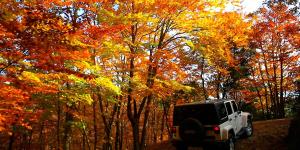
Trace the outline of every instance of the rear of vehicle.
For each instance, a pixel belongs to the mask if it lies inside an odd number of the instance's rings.
[[[188,104],[175,106],[174,111],[172,133],[173,131],[173,144],[177,147],[181,145],[192,146],[201,146],[218,142],[221,142],[222,133],[220,128],[227,118],[227,113],[223,103],[221,102],[219,103],[206,103]]]

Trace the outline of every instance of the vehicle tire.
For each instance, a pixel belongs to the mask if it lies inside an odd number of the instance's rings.
[[[210,150],[215,149],[211,146],[202,146],[202,149],[205,150]]]
[[[235,140],[233,134],[232,133],[228,136],[231,137],[227,140],[229,141],[226,141],[225,145],[224,150],[235,150]]]
[[[187,146],[183,143],[178,143],[176,146],[176,150],[188,150],[188,146]]]
[[[186,144],[192,146],[199,144],[203,139],[204,135],[204,128],[202,124],[199,120],[192,118],[186,118],[180,125],[179,130],[179,134],[181,138],[184,142]]]
[[[249,119],[247,121],[247,126],[245,128],[245,136],[248,137],[252,136],[253,134],[253,126],[252,121],[253,120]]]

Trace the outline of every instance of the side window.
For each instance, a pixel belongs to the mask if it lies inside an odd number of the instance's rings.
[[[219,106],[219,113],[220,119],[222,119],[227,116],[227,114],[225,106],[222,102]]]
[[[233,108],[234,112],[237,112],[238,111],[236,103],[233,101],[231,101]]]
[[[232,110],[230,103],[231,102],[226,102],[228,103],[225,103],[228,114],[229,115],[231,115],[233,113]]]

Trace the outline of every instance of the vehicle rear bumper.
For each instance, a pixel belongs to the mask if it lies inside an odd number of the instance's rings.
[[[224,147],[224,146],[226,143],[226,141],[209,140],[200,141],[196,143],[185,143],[184,141],[176,139],[174,139],[171,141],[174,146],[181,145],[181,144],[185,144],[186,146],[199,147],[205,147],[207,146],[216,148],[220,148]]]

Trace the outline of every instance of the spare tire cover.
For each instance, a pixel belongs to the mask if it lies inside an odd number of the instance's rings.
[[[187,118],[180,124],[179,131],[180,136],[183,141],[188,144],[192,144],[193,145],[198,143],[198,144],[203,140],[204,134],[204,128],[202,124],[199,120],[192,118]]]

